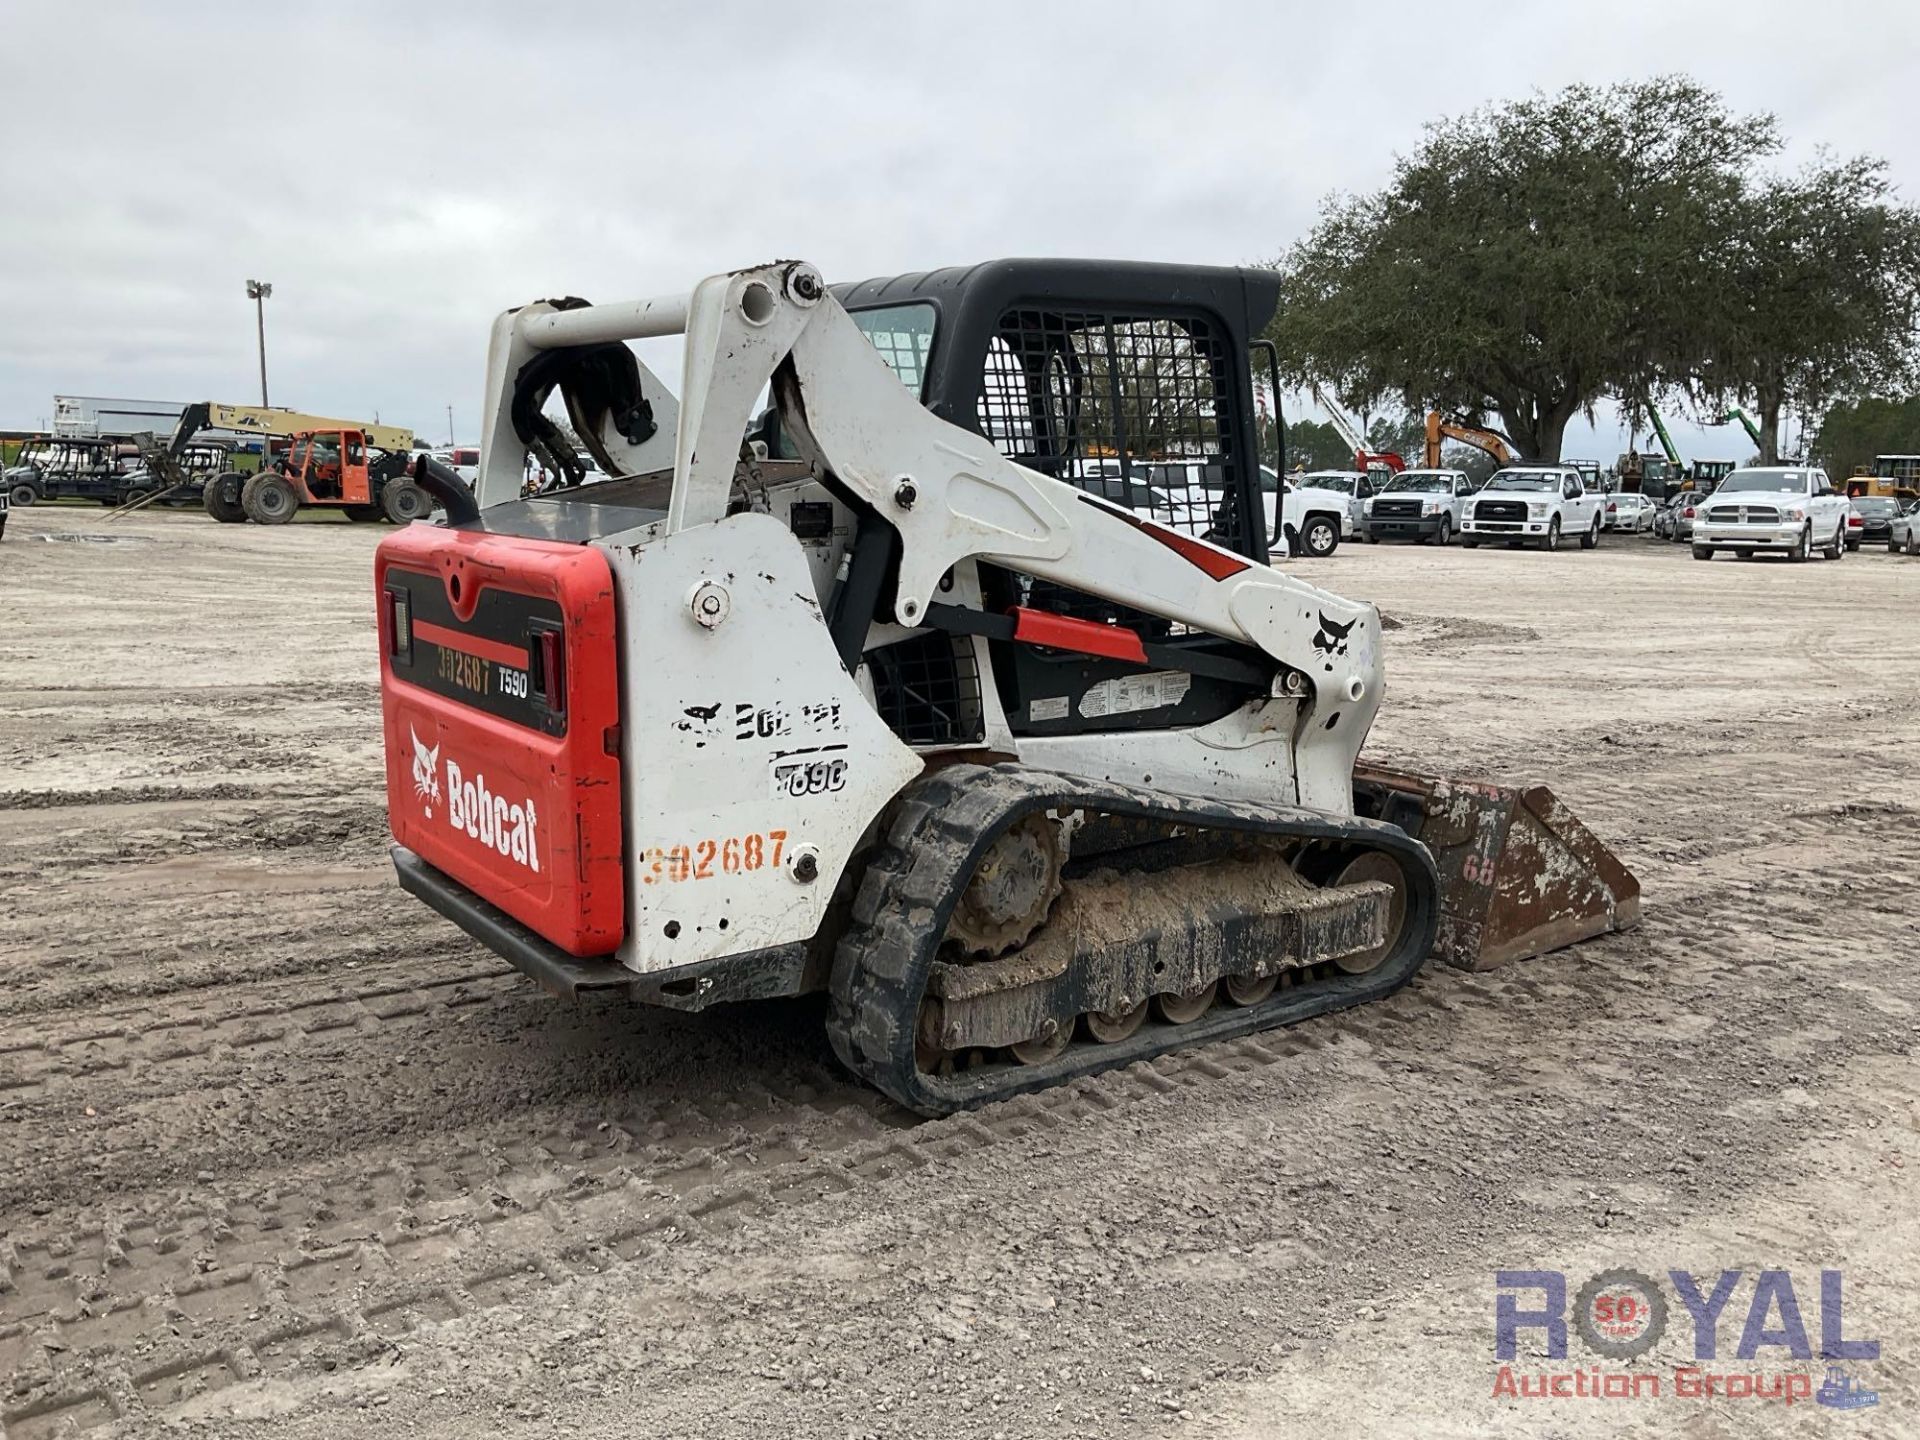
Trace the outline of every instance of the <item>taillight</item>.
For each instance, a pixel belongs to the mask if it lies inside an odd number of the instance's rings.
[[[548,711],[555,714],[563,713],[565,708],[565,654],[562,630],[541,627],[529,636],[530,686]]]
[[[412,636],[410,594],[402,588],[388,587],[383,590],[383,604],[380,618],[385,653],[410,664]]]
[[[1850,514],[1848,518],[1848,525],[1851,527],[1863,527],[1864,522],[1863,517],[1857,514]]]

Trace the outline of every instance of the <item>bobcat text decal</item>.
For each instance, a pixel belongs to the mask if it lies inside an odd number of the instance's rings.
[[[471,779],[464,777],[458,763],[449,757],[445,762],[445,771],[449,824],[537,874],[541,868],[537,845],[537,816],[532,797],[516,803],[490,791],[484,775],[476,772]]]

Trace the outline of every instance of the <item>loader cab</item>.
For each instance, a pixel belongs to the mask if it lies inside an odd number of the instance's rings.
[[[321,504],[368,505],[372,500],[368,445],[364,432],[355,429],[304,432],[296,436],[287,453],[285,472],[302,493],[302,503]]]
[[[178,466],[188,477],[200,479],[231,469],[234,450],[230,443],[216,440],[197,440],[184,447],[177,458]]]
[[[1252,393],[1250,344],[1273,313],[1278,284],[1264,271],[1126,262],[1008,260],[837,286],[834,293],[903,384],[936,416],[984,437],[1013,462],[1073,486],[1093,505],[1123,509],[1171,546],[1202,539],[1261,563],[1269,558]],[[1023,610],[1130,630],[1163,655],[1177,680],[1118,714],[1102,698],[1137,671],[1137,665],[990,639],[987,668],[1014,733],[1044,735],[1201,725],[1230,712],[1270,683],[1272,667],[1261,657],[1132,607],[1014,571],[981,565],[982,599],[989,614]],[[912,744],[964,744],[980,737],[969,729],[967,693],[982,683],[971,647],[943,634],[930,634],[876,654],[876,703],[895,731]]]
[[[1258,560],[1266,560],[1251,390],[1250,342],[1272,312],[1278,289],[1264,272],[1126,262],[1008,260],[834,287],[837,296],[896,374],[936,415],[985,437],[1014,462],[1098,495],[1122,488],[1129,508]],[[1145,487],[1115,487],[1115,476],[1161,476]]]

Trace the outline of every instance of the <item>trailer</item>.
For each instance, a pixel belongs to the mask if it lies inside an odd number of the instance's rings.
[[[126,438],[145,432],[167,432],[173,429],[188,406],[186,402],[180,402],[85,396],[55,395],[52,434],[61,438]]]

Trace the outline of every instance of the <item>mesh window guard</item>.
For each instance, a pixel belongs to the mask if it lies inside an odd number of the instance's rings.
[[[1218,329],[1197,317],[1151,317],[1020,309],[1003,316],[984,365],[978,413],[983,433],[1015,462],[1127,506],[1181,531],[1245,551],[1237,494],[1240,467],[1231,395],[1233,372]]]
[[[875,690],[876,710],[896,734],[907,745],[973,744],[982,738],[980,680],[971,639],[932,631],[867,653]]]

